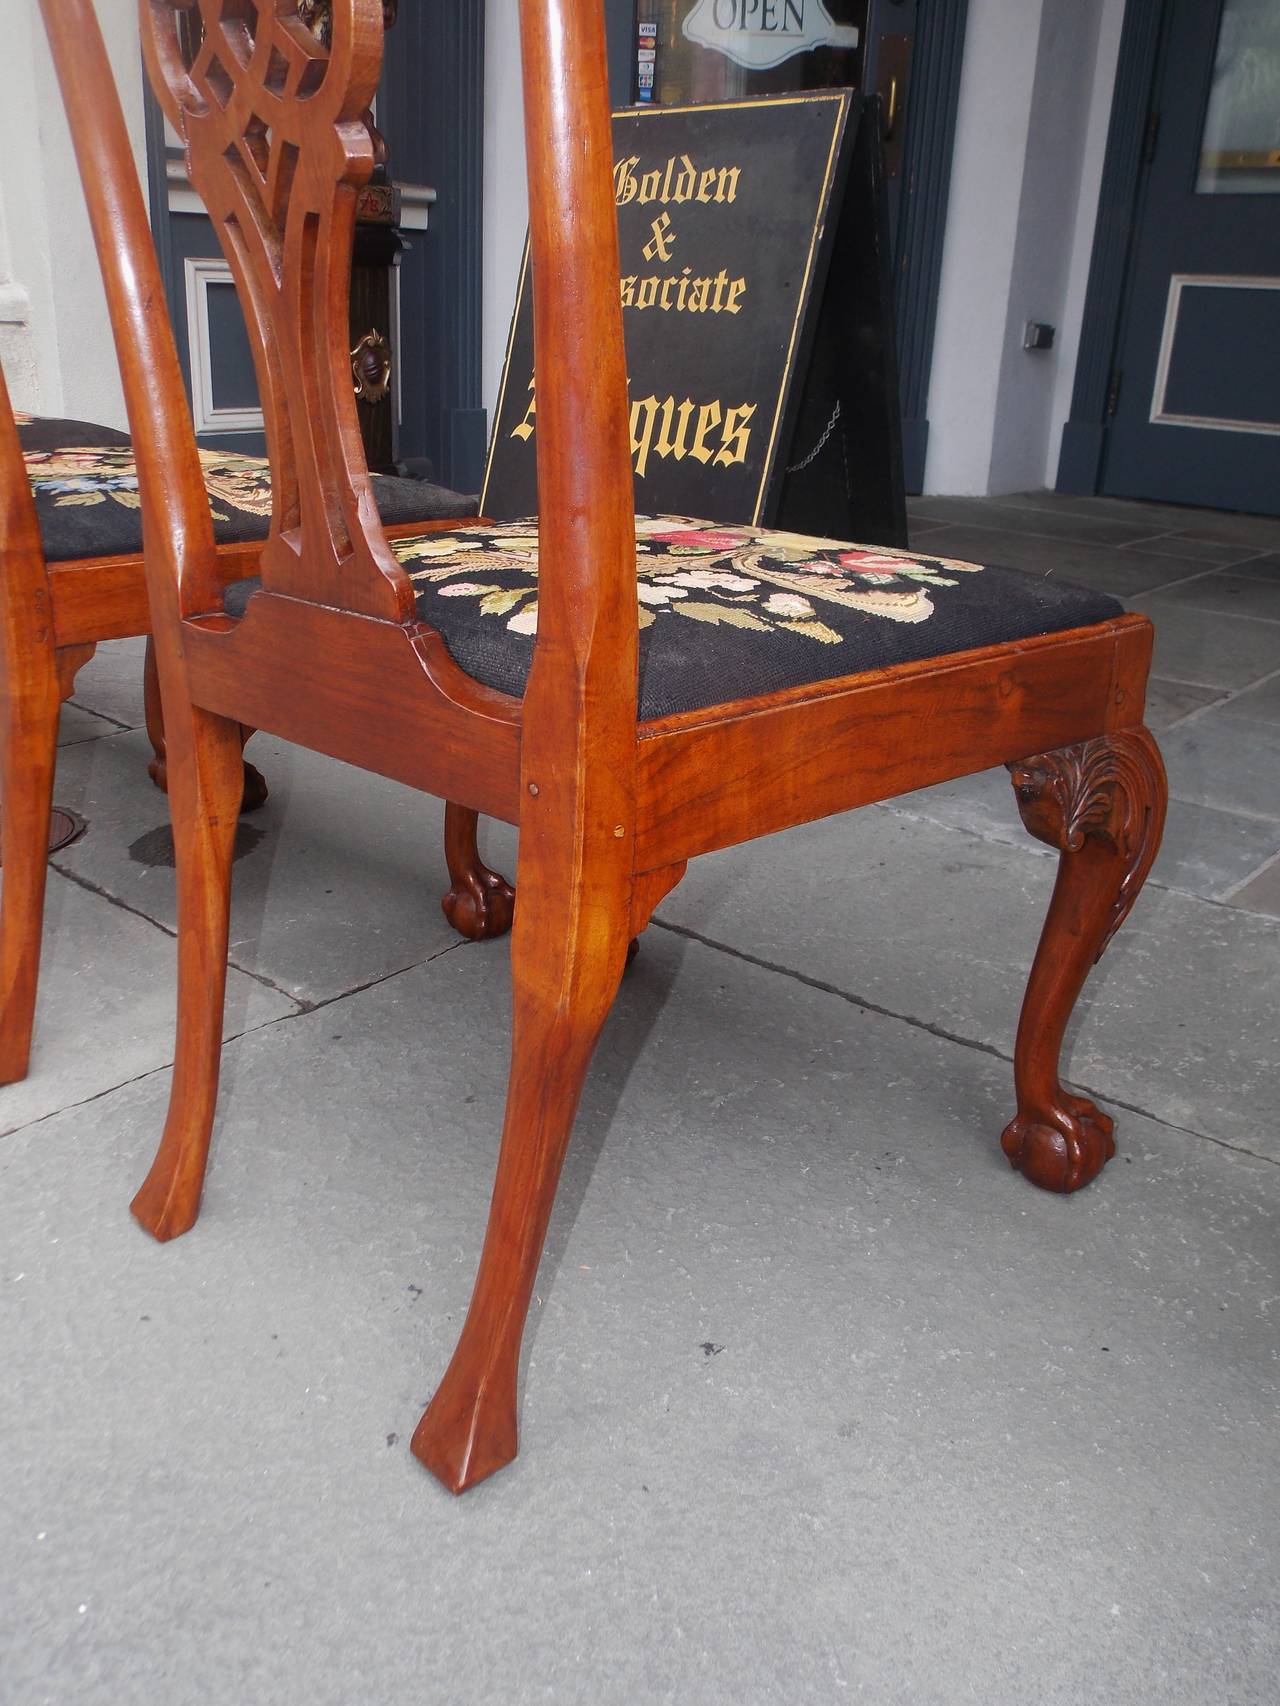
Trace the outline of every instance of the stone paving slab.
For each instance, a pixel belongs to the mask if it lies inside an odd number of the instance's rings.
[[[926,536],[925,544],[930,552],[963,560],[998,564],[1088,585],[1122,599],[1134,597],[1203,571],[1206,564],[1192,556],[1139,554],[1118,547],[988,528],[980,525],[955,525],[944,526]]]
[[[1262,870],[1248,883],[1231,896],[1231,905],[1280,918],[1280,858]]]
[[[1172,793],[1182,799],[1204,803],[1220,810],[1251,815],[1274,822],[1280,821],[1280,743],[1275,722],[1251,715],[1252,699],[1242,694],[1239,700],[1212,709],[1159,737]]]
[[[1223,699],[1223,690],[1199,687],[1185,683],[1168,681],[1153,676],[1148,679],[1144,721],[1154,731],[1161,731],[1173,725],[1194,712]]]
[[[1275,671],[1280,657],[1280,633],[1273,623],[1217,613],[1210,617],[1203,611],[1178,605],[1162,592],[1139,595],[1131,607],[1150,617],[1155,629],[1153,672],[1163,677],[1212,688],[1239,689]]]
[[[1237,617],[1280,623],[1280,581],[1249,576],[1224,570],[1216,570],[1169,587],[1160,594],[1162,604],[1175,605]],[[1280,667],[1280,626],[1274,634],[1276,667]]]
[[[1280,518],[1213,510],[1196,511],[1193,519],[1174,531],[1192,538],[1234,544],[1247,544],[1257,551],[1274,553],[1280,551]]]
[[[1170,799],[1164,837],[1150,881],[1207,899],[1224,899],[1280,851],[1280,821],[1202,806],[1193,801],[1175,797]],[[1008,774],[1003,767],[914,792],[884,803],[885,810],[1053,858],[1055,854],[1028,837],[1016,809]],[[939,844],[939,858],[946,858],[945,845]]]
[[[806,826],[693,862],[684,881],[660,906],[657,918],[926,1024],[1010,1054],[1026,979],[1049,899],[1055,868],[1054,854],[965,836],[885,810],[872,809]],[[1152,885],[1089,980],[1068,1034],[1068,1072],[1077,1083],[1179,1125],[1280,1159],[1280,1070],[1275,1047],[1275,1013],[1280,1010],[1280,929],[1274,921]]]
[[[911,514],[918,519],[944,521],[962,525],[975,524],[998,533],[1025,533],[1089,544],[1121,546],[1135,540],[1147,538],[1155,531],[1146,515],[1120,516],[1095,511],[1062,510],[1056,507],[1032,511],[1001,506],[983,498],[926,495],[913,504]],[[1269,547],[1258,545],[1259,551]]]
[[[86,890],[54,869],[48,878],[44,940],[31,1067],[26,1080],[0,1088],[0,1135],[171,1063],[175,1030],[176,941],[149,921]],[[235,970],[228,977],[224,1035],[232,1035],[296,1010],[295,1002]]]
[[[1224,716],[1238,716],[1280,724],[1280,668],[1275,674],[1233,696],[1222,705],[1221,711]]]
[[[158,1075],[0,1145],[0,1330],[8,1355],[0,1395],[0,1694],[8,1706],[350,1705],[407,1706],[872,1700],[882,1705],[1101,1706],[1271,1703],[1277,1666],[1277,1534],[1264,1496],[1277,1472],[1275,1311],[1280,1170],[1132,1118],[1122,1159],[1071,1200],[1038,1194],[1007,1170],[994,1143],[1010,1098],[1005,1064],[661,932],[652,932],[625,985],[590,1078],[534,1305],[518,1463],[457,1502],[408,1457],[407,1437],[449,1354],[469,1289],[491,1177],[505,1072],[507,959],[502,946],[468,947],[330,1008],[253,1033],[227,1049],[226,1091],[204,1217],[191,1235],[161,1249],[134,1227],[124,1205],[146,1162],[165,1087]]]
[[[122,732],[120,725],[71,702],[64,702],[60,709],[57,745],[62,747],[113,736]]]
[[[1273,552],[1256,556],[1239,565],[1235,572],[1245,576],[1273,580],[1280,576],[1280,553]]]
[[[109,718],[125,727],[142,727],[144,723],[143,677],[146,641],[145,636],[100,643],[92,657],[77,674],[72,698],[75,704]]]
[[[1129,552],[1160,555],[1174,554],[1178,557],[1196,559],[1205,565],[1234,566],[1233,572],[1248,573],[1253,563],[1262,559],[1256,548],[1244,543],[1231,544],[1189,537],[1184,533],[1158,533],[1147,539],[1131,541],[1124,549]]]
[[[322,1000],[426,959],[458,942],[439,909],[448,885],[442,838],[443,807],[432,798],[284,742],[258,734],[247,749],[271,788],[267,806],[241,820],[238,857],[233,868],[232,959],[305,1002]],[[56,857],[61,866],[172,929],[176,921],[176,897],[167,801],[146,775],[151,748],[142,730],[65,751],[58,771],[56,798],[89,818],[90,830],[83,840]]]
[[[1175,534],[1182,538],[1195,533],[1206,523],[1211,530],[1221,518],[1221,512],[1142,500],[1092,495],[1071,495],[1040,488],[1034,491],[995,496],[975,501],[1001,509],[1041,510],[1054,514],[1077,514],[1085,516],[1103,516],[1142,524],[1147,535]],[[1260,517],[1233,517],[1247,523],[1248,533],[1259,527],[1267,538],[1276,524]],[[911,503],[930,503],[929,499],[911,499]]]

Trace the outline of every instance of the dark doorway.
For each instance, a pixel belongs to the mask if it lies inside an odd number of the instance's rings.
[[[619,29],[626,27],[630,36],[625,98],[667,104],[729,100],[790,90],[845,86],[880,97],[892,239],[892,270],[903,417],[903,451],[907,491],[921,490],[928,440],[926,408],[961,62],[968,0],[928,5],[921,0],[799,0],[757,7],[745,0],[608,0],[613,93],[618,101],[617,54]]]

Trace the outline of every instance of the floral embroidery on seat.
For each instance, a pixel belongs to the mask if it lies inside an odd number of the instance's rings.
[[[981,565],[885,547],[861,547],[779,531],[727,526],[703,526],[684,518],[639,516],[636,521],[639,618],[641,629],[652,625],[659,615],[796,637],[827,645],[839,645],[847,636],[822,618],[841,610],[913,625],[927,621],[935,610],[928,589],[955,586],[959,575],[981,573]],[[483,615],[506,618],[506,626],[516,633],[535,633],[538,545],[536,520],[467,527],[452,533],[395,541],[392,547],[416,584],[440,597],[475,599]]]
[[[100,446],[26,452],[24,460],[35,496],[49,498],[54,507],[87,506],[111,502],[136,510],[140,505],[137,471],[132,448]],[[271,511],[270,467],[265,459],[206,449],[199,452],[210,499],[250,515],[269,516]],[[228,518],[214,508],[213,519],[221,521]]]

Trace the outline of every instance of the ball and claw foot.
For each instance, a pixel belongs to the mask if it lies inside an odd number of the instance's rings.
[[[269,796],[269,790],[264,777],[253,764],[245,760],[244,767],[243,795],[240,809],[243,814],[256,810],[265,804]]]
[[[441,902],[443,912],[453,929],[468,940],[477,941],[499,937],[511,929],[516,892],[502,875],[478,863],[456,881]]]
[[[1002,1147],[1012,1166],[1039,1188],[1061,1193],[1070,1193],[1087,1185],[1116,1153],[1112,1120],[1087,1099],[1062,1092],[1062,1107],[1045,1110],[1049,1118],[1019,1115],[1007,1127],[1001,1137]]]

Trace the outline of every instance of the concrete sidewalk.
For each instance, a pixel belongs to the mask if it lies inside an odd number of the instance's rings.
[[[1174,790],[1166,846],[1143,898],[1087,988],[1068,1042],[1071,1074],[1117,1116],[1119,1155],[1093,1187],[1068,1200],[1033,1191],[1006,1167],[997,1139],[1012,1110],[1011,1039],[1056,860],[1023,832],[1004,772],[950,785],[697,862],[662,907],[627,978],[590,1075],[530,1322],[518,1462],[459,1501],[450,1500],[408,1455],[408,1438],[457,1337],[484,1226],[505,1088],[510,995],[506,944],[460,945],[442,919],[441,811],[437,802],[262,736],[250,748],[272,798],[240,831],[221,1108],[204,1210],[192,1235],[160,1248],[127,1215],[159,1135],[172,1052],[173,876],[165,803],[146,778],[139,643],[102,646],[66,711],[56,799],[89,818],[88,834],[54,858],[36,1051],[29,1080],[0,1092],[0,1694],[2,1706],[425,1706],[482,1703],[814,1702],[1274,1706],[1279,1668],[1280,1270],[1280,523],[1036,493],[1002,500],[919,499],[912,523],[929,550],[1043,569],[1112,589],[1158,623],[1152,712]],[[513,873],[513,835],[490,825],[486,855]]]

